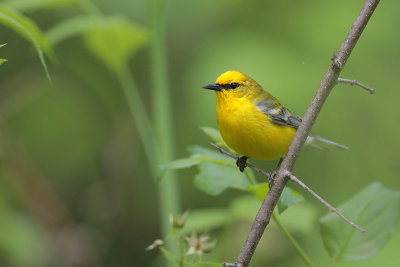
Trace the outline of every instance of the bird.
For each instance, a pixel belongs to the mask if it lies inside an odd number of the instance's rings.
[[[252,78],[236,70],[229,70],[220,75],[214,83],[203,86],[202,88],[215,91],[216,95],[216,101],[217,121],[220,133],[223,139],[228,146],[242,156],[238,157],[236,164],[242,173],[245,169],[248,159],[252,158],[264,160],[274,160],[280,158],[279,165],[283,157],[287,152],[291,142],[296,132],[302,121],[301,117],[292,112],[281,104],[276,98],[266,91]],[[323,143],[346,150],[348,148],[345,146],[315,135],[310,135],[305,144],[310,144],[322,148],[317,143]]]

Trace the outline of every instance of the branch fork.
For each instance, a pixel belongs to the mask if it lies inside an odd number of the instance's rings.
[[[365,232],[366,230],[362,228],[350,220],[346,217],[336,208],[331,205],[316,193],[300,180],[289,171],[288,170],[284,170],[283,172],[283,176],[287,179],[291,180],[299,185],[313,196],[329,209],[329,211],[336,213],[339,216],[353,227],[361,232]],[[246,166],[260,173],[270,179],[272,178],[272,174],[265,171],[260,169],[249,163],[246,163]],[[236,160],[239,158],[213,143],[209,144],[219,150],[222,154],[224,154]]]
[[[268,192],[255,218],[251,229],[247,238],[237,259],[236,264],[230,266],[245,267],[249,265],[250,261],[267,225],[268,225],[273,211],[282,192],[287,182],[291,176],[291,171],[300,152],[323,105],[333,88],[340,82],[345,82],[343,79],[339,80],[339,76],[362,33],[378,4],[381,0],[366,0],[360,12],[336,55],[334,57],[306,113],[303,120],[296,133],[292,141],[287,153],[280,166],[276,171],[276,177],[272,186]],[[360,86],[371,92],[372,91],[362,86],[357,82],[346,82],[352,84]],[[332,207],[332,211],[338,211],[338,210]]]

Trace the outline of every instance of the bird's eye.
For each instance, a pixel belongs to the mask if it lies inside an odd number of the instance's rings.
[[[240,84],[234,82],[230,84],[230,88],[233,89],[237,88],[239,85]]]

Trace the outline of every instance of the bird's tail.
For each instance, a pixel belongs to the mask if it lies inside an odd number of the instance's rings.
[[[321,149],[326,149],[330,150],[332,148],[346,149],[347,151],[348,147],[347,146],[339,144],[321,137],[319,136],[311,135],[313,136],[308,136],[308,137],[305,144],[308,145]]]

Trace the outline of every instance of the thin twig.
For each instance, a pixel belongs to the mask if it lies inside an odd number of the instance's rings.
[[[366,0],[361,10],[339,50],[333,59],[331,64],[320,85],[293,139],[286,155],[276,173],[276,177],[272,186],[268,192],[255,218],[251,229],[239,255],[236,262],[238,267],[244,267],[248,266],[256,248],[261,238],[266,227],[269,223],[273,211],[286,184],[289,179],[285,172],[291,171],[303,146],[320,111],[331,91],[337,83],[340,74],[351,53],[374,11],[380,1],[378,0]]]
[[[290,180],[291,180],[299,185],[313,196],[328,208],[330,211],[335,213],[343,219],[353,227],[362,232],[365,232],[366,230],[360,227],[356,224],[343,215],[339,210],[331,205],[316,193],[300,180],[289,171],[284,171],[284,175],[290,178]],[[222,148],[213,143],[210,142],[210,146],[211,145],[220,151],[221,153],[226,155],[232,158],[237,160],[239,158],[238,157],[228,152]],[[258,168],[253,165],[246,163],[246,166],[260,173],[268,178],[270,177],[270,173],[267,172]]]
[[[290,178],[290,180],[296,183],[301,186],[301,187],[307,191],[322,203],[327,207],[330,211],[335,213],[352,226],[361,232],[365,232],[366,230],[360,227],[356,224],[343,215],[339,210],[331,205],[321,197],[312,190],[300,180],[290,172],[288,171],[283,172]]]
[[[310,267],[313,267],[314,265],[311,260],[306,254],[301,247],[294,238],[288,231],[281,222],[276,214],[276,212],[275,211],[272,215],[273,220],[274,220],[277,225],[281,230],[286,237],[295,249],[299,255],[303,260],[306,265]]]
[[[215,144],[211,142],[210,143],[211,147],[212,146],[221,152],[221,153],[226,155],[236,160],[239,158],[238,156],[234,155],[227,151]],[[260,169],[249,163],[246,163],[246,166],[256,171],[269,178],[270,177],[270,173],[267,172],[261,169]]]
[[[353,85],[356,85],[360,87],[365,89],[366,90],[371,94],[373,94],[375,93],[375,89],[367,86],[361,83],[356,80],[352,80],[348,79],[338,78],[338,83],[345,83]]]

